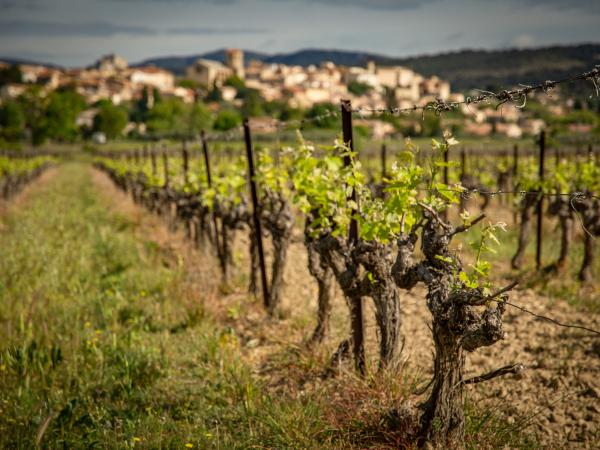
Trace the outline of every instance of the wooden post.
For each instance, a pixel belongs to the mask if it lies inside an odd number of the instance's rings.
[[[461,176],[460,174],[461,181],[462,181],[466,174],[466,152],[464,148],[461,148],[460,158],[461,168]]]
[[[537,207],[537,231],[536,254],[536,270],[540,270],[542,266],[541,254],[542,250],[543,216],[543,204],[544,196],[542,187],[540,187],[540,192]],[[545,131],[542,130],[540,134],[539,145],[539,169],[538,174],[540,183],[543,183],[544,179],[545,163]]]
[[[153,177],[156,177],[157,173],[156,151],[156,149],[154,148],[152,148],[150,151],[151,162],[152,172]]]
[[[383,142],[381,148],[381,173],[382,181],[387,175],[387,148],[385,142]]]
[[[513,190],[517,190],[517,181],[519,166],[519,149],[518,144],[514,144],[513,149],[513,155],[512,178],[512,186]],[[513,208],[513,224],[518,224],[518,213],[516,208]],[[513,200],[518,194],[513,194]]]
[[[449,146],[444,153],[443,158],[444,162],[443,173],[443,182],[446,186],[446,190],[449,184],[449,169],[448,165],[449,161]],[[443,210],[441,215],[443,219],[447,222],[448,218],[448,208],[447,208]]]
[[[251,191],[251,197],[253,205],[253,221],[259,260],[264,306],[269,310],[269,293],[268,288],[263,244],[262,237],[262,230],[260,218],[260,207],[258,201],[258,197],[255,179],[255,174],[251,136],[247,117],[243,123],[246,151],[248,166],[249,180]]]
[[[205,167],[207,178],[207,184],[208,188],[212,188],[212,180],[211,173],[210,160],[208,150],[207,142],[204,130],[201,130],[202,152],[203,152]],[[214,231],[215,235],[215,245],[217,249],[217,255],[221,252],[219,241],[219,235],[217,221],[217,217],[215,213],[213,208],[212,218]]]
[[[164,187],[168,187],[169,183],[169,167],[167,150],[166,145],[163,145],[162,154],[163,163],[164,177]]]
[[[187,143],[184,139],[182,142],[182,164],[183,174],[184,184],[187,185],[188,181],[189,159],[189,153],[187,147]]]
[[[352,324],[352,329],[353,349],[356,367],[360,374],[365,374],[366,370],[366,366],[364,344],[364,328],[363,305],[362,299],[358,299],[357,303],[353,307],[353,313],[351,318]],[[348,146],[351,151],[354,151],[353,133],[352,124],[352,108],[350,100],[342,100],[341,105],[342,130],[344,143]],[[358,240],[358,226],[357,221],[353,218],[350,222],[348,240],[350,244],[355,244]],[[347,166],[351,164],[351,160],[350,156],[344,156],[344,164]],[[356,194],[354,189],[349,199],[350,200],[356,201]]]

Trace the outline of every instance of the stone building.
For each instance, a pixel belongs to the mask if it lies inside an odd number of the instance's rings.
[[[110,54],[102,57],[96,62],[95,67],[103,76],[108,76],[116,74],[127,69],[128,65],[127,61],[122,57],[115,54]]]
[[[226,66],[230,68],[236,76],[242,79],[246,78],[245,77],[244,56],[243,51],[239,49],[228,49],[225,51],[226,59]]]
[[[205,59],[200,59],[186,69],[186,78],[193,80],[202,85],[208,87],[212,87],[213,85],[222,86],[225,80],[234,74],[233,70],[231,68],[224,65],[219,62]]]

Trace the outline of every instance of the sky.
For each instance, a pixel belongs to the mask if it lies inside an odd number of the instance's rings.
[[[468,48],[489,49],[589,42],[600,42],[600,0],[304,0],[0,0],[0,57],[22,58],[68,66],[88,66],[104,54],[117,53],[132,62],[139,62],[147,58],[174,55],[194,55],[226,47],[236,47],[268,53],[288,52],[306,48],[322,48],[364,51],[397,57],[444,52]]]

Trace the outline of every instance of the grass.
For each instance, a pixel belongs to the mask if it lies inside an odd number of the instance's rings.
[[[89,182],[89,169],[76,164],[63,167],[45,190],[36,192],[23,208],[8,216],[0,245],[0,448],[31,448],[39,444],[49,448],[129,448],[184,448],[187,443],[195,447],[246,448],[254,444],[268,447],[321,446],[323,433],[318,401],[271,398],[240,361],[239,344],[233,331],[219,328],[204,314],[202,300],[181,297],[181,268],[168,266],[152,245],[139,245],[134,233],[136,225],[126,217],[108,211],[106,198],[100,197]]]
[[[396,420],[396,429],[390,429],[389,411],[405,401],[420,379],[409,372],[374,374],[364,381],[348,373],[324,382],[317,377],[329,355],[282,348],[270,355],[266,373],[258,375],[245,356],[248,351],[234,330],[210,315],[209,302],[216,301],[209,290],[188,289],[189,272],[170,251],[143,234],[139,220],[112,207],[110,197],[90,181],[90,168],[78,162],[60,166],[55,176],[0,218],[0,448],[233,448],[412,448],[405,431],[413,425]],[[468,407],[468,442],[479,448],[493,448],[503,441],[515,448],[531,448],[529,436],[520,429],[511,426],[499,415]],[[253,304],[244,303],[227,313],[242,317]],[[275,376],[283,381],[284,388],[268,386]]]

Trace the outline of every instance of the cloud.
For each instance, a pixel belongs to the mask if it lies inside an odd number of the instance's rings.
[[[24,10],[30,10],[41,9],[41,5],[39,4],[38,0],[0,0],[0,11],[15,10],[19,9]]]
[[[209,27],[176,27],[164,29],[156,29],[143,26],[120,25],[107,22],[67,23],[27,21],[10,21],[8,22],[0,22],[0,36],[37,36],[54,37],[77,36],[102,37],[110,37],[116,35],[152,36],[162,34],[178,36],[191,35],[227,35],[260,34],[270,31],[263,28],[241,27],[225,27],[221,28]]]
[[[195,4],[193,3],[202,4],[227,5],[233,4],[238,2],[238,0],[97,0],[101,2],[124,3],[137,3],[174,4],[176,3],[181,4]]]
[[[290,1],[301,1],[309,3],[319,3],[334,6],[342,7],[347,6],[358,7],[362,9],[383,10],[404,10],[417,9],[427,4],[436,2],[441,0],[368,0],[370,1],[362,0],[287,0]]]
[[[45,36],[49,37],[72,36],[108,37],[120,34],[147,36],[156,34],[156,30],[147,27],[139,26],[118,25],[106,22],[68,23],[25,21],[11,21],[9,22],[0,22],[0,35],[9,36]]]
[[[518,48],[524,48],[531,47],[535,46],[536,41],[534,37],[532,35],[528,34],[522,34],[513,38],[510,42],[510,46]]]
[[[519,6],[526,4],[536,7],[542,7],[546,9],[553,9],[561,11],[570,10],[585,12],[589,13],[600,14],[600,3],[596,0],[513,0],[513,2],[519,4]]]
[[[458,40],[464,36],[465,34],[464,32],[460,31],[456,31],[446,36],[444,39],[445,42],[454,42]]]
[[[165,30],[165,33],[172,35],[207,35],[228,34],[232,35],[236,34],[260,34],[268,32],[268,29],[258,28],[250,28],[241,27],[243,28],[228,27],[222,28],[200,27],[179,27],[177,28],[169,28]]]

